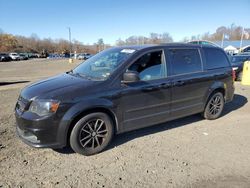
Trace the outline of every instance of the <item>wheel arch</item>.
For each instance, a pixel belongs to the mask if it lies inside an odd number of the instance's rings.
[[[77,121],[78,121],[83,117],[89,114],[97,112],[101,112],[106,114],[110,117],[112,122],[114,126],[114,133],[116,133],[118,129],[118,121],[116,116],[114,112],[110,109],[106,107],[102,106],[95,106],[97,107],[92,107],[78,112],[72,119],[68,126],[66,133],[66,142],[68,145],[69,141],[70,135]]]
[[[208,101],[211,96],[212,95],[216,92],[221,92],[223,95],[225,101],[226,90],[225,85],[225,84],[221,82],[216,82],[208,89],[207,93],[204,98],[204,109],[206,106]]]

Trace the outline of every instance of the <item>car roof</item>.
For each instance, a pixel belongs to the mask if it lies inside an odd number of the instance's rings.
[[[200,44],[184,43],[164,43],[166,44],[162,43],[164,44],[153,44],[137,45],[128,45],[116,47],[117,48],[124,49],[128,48],[129,49],[140,50],[149,48],[160,47],[197,47],[201,48],[203,47],[210,48],[214,48],[221,49],[221,48],[209,45],[204,44]]]

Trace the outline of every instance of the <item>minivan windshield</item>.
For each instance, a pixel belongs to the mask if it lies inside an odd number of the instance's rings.
[[[136,51],[134,49],[120,48],[110,48],[112,49],[105,50],[99,53],[85,61],[75,68],[72,72],[72,74],[74,74],[78,75],[82,77],[86,77],[87,79],[96,80],[105,80],[116,70],[118,66]]]

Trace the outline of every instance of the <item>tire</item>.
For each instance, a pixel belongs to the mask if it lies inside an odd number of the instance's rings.
[[[78,121],[75,125],[70,135],[70,145],[75,152],[86,156],[96,154],[102,151],[108,146],[112,139],[114,134],[114,128],[113,123],[109,116],[108,115],[104,113],[99,112],[97,113],[92,113],[85,116]]]
[[[216,119],[220,117],[222,112],[224,108],[224,103],[225,105],[223,94],[220,92],[216,92],[212,94],[211,95],[208,100],[204,111],[203,114],[203,116],[205,119],[212,120]]]

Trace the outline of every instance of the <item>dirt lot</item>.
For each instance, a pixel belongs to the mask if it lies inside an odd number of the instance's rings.
[[[60,73],[70,69],[79,63],[70,64],[65,60],[31,60],[24,62],[16,62],[0,63],[0,82],[4,86],[0,86],[0,187],[125,187],[240,187],[250,187],[250,105],[248,101],[250,97],[250,86],[242,86],[236,82],[236,90],[234,101],[226,105],[223,116],[217,120],[213,121],[204,120],[198,115],[191,116],[174,121],[117,136],[110,147],[105,151],[97,155],[87,157],[76,154],[69,149],[59,150],[31,148],[20,141],[15,134],[15,122],[13,110],[17,98],[21,88],[33,81]],[[30,82],[8,85],[3,84],[10,81],[28,81]]]

